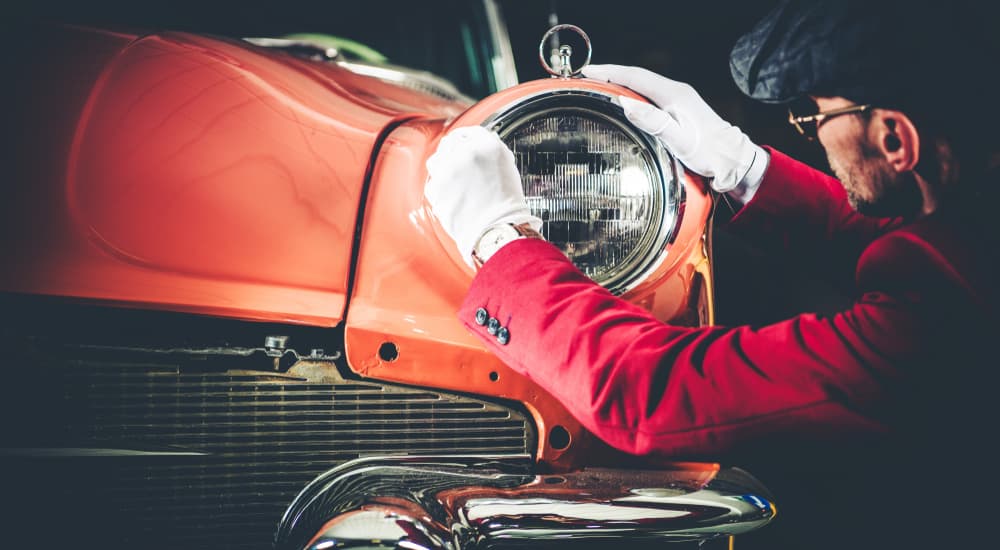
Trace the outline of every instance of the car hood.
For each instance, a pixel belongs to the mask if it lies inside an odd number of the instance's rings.
[[[260,319],[332,325],[343,317],[356,221],[369,167],[384,133],[402,121],[423,118],[447,119],[465,110],[468,102],[449,100],[358,73],[331,63],[304,59],[237,40],[171,32],[148,34],[63,26],[46,31],[44,42],[25,54],[18,65],[20,91],[17,126],[23,129],[15,170],[18,191],[5,203],[2,240],[7,249],[21,251],[19,267],[0,276],[1,291],[58,295],[148,307]]]

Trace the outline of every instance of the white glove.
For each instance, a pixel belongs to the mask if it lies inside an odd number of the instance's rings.
[[[501,223],[521,224],[528,222],[536,232],[541,228],[542,220],[532,215],[525,200],[518,170],[512,153],[495,133],[478,126],[456,128],[442,138],[435,152],[426,162],[428,177],[424,194],[441,226],[455,242],[466,263],[473,267],[472,253],[474,246],[487,229]]]
[[[764,150],[755,144],[737,127],[726,122],[713,111],[690,85],[661,76],[642,68],[613,65],[588,65],[582,71],[589,78],[612,82],[629,88],[650,99],[656,106],[623,96],[619,98],[626,116],[635,126],[659,139],[683,164],[696,173],[712,178],[711,187],[721,193],[736,191],[745,193],[748,187],[755,191],[766,170],[769,156]]]

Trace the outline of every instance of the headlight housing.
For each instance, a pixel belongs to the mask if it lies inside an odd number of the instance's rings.
[[[660,260],[680,221],[683,186],[679,182],[681,166],[659,143],[628,123],[621,108],[611,96],[589,91],[559,90],[534,96],[492,116],[482,124],[495,131],[514,153],[528,204],[534,214],[543,220],[542,234],[565,253],[581,271],[613,292],[620,294],[633,287]]]

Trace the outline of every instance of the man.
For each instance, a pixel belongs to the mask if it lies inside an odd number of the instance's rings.
[[[790,120],[821,143],[840,182],[773,149],[760,147],[715,114],[691,87],[634,67],[591,66],[584,75],[630,87],[653,104],[620,99],[631,123],[660,139],[689,169],[711,178],[711,186],[745,205],[730,223],[732,230],[781,247],[790,254],[817,255],[831,266],[853,266],[857,296],[852,306],[829,317],[808,312],[769,326],[683,328],[667,325],[596,286],[535,232],[542,223],[527,209],[512,156],[496,136],[480,128],[460,128],[445,137],[428,164],[427,198],[440,222],[464,254],[481,264],[459,318],[513,369],[531,377],[558,398],[596,435],[628,453],[676,458],[726,458],[746,467],[774,491],[780,512],[775,524],[750,540],[771,548],[875,548],[985,541],[989,517],[974,502],[994,486],[989,473],[995,414],[989,405],[990,338],[996,334],[997,237],[984,198],[1000,181],[988,168],[992,128],[972,78],[963,78],[958,35],[949,34],[945,14],[919,12],[910,4],[820,2],[780,5],[734,46],[730,63],[737,85],[750,96],[767,102],[812,101],[815,111]],[[474,322],[479,308],[504,321],[510,342],[500,343]]]

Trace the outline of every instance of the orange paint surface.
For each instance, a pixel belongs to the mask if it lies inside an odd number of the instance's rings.
[[[0,273],[0,291],[64,296],[120,305],[284,322],[332,326],[342,319],[358,208],[365,174],[377,137],[388,124],[423,112],[446,116],[465,108],[349,72],[334,65],[309,62],[239,42],[174,33],[141,37],[66,26],[53,34],[66,56],[44,60],[47,72],[74,77],[60,80],[60,90],[44,77],[24,80],[42,96],[56,94],[72,109],[50,109],[48,101],[30,105],[32,124],[45,129],[36,141],[28,140],[16,171],[19,192],[4,203],[3,248],[18,251],[18,266]]]

